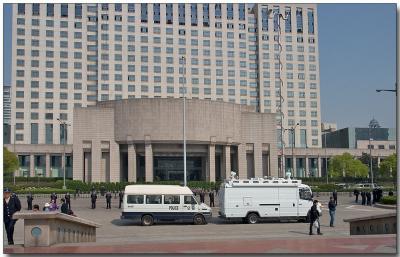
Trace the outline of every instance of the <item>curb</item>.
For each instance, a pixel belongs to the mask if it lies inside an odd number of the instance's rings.
[[[376,203],[375,202],[374,207],[386,209],[396,209],[397,207],[396,205],[392,205],[382,204]]]

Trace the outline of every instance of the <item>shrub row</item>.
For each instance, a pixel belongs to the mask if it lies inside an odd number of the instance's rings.
[[[397,203],[397,197],[395,196],[384,196],[380,201],[380,203],[384,204],[388,204],[393,205]]]
[[[35,194],[49,194],[53,193],[60,194],[64,195],[67,191],[68,192],[71,194],[74,193],[74,190],[69,189],[65,189],[51,188],[24,188],[26,189],[21,189],[14,191],[16,194],[26,194],[30,193]]]

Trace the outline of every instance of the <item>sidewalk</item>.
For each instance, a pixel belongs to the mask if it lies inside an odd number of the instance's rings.
[[[21,245],[17,245],[4,248],[4,253],[10,254],[17,253],[396,253],[396,235],[379,235],[357,236],[350,236],[338,238],[327,237],[314,235],[307,238],[248,240],[212,240],[208,241],[204,240],[200,241],[186,240],[179,242],[163,242],[141,243],[118,245],[119,244],[109,245],[100,245],[95,243],[77,244],[66,244],[49,247],[35,247],[25,248]]]

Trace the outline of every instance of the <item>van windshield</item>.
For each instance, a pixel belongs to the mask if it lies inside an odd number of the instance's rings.
[[[197,203],[196,199],[192,196],[184,196],[184,204],[197,204]]]
[[[312,200],[312,194],[310,189],[308,188],[300,188],[299,191],[299,195],[300,199],[305,200]]]

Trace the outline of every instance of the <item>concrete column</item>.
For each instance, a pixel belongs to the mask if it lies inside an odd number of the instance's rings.
[[[43,177],[50,177],[51,175],[51,166],[50,155],[48,152],[46,155],[46,163],[45,174],[44,172]]]
[[[317,176],[320,177],[322,176],[322,169],[321,171],[322,165],[322,159],[319,155],[318,157],[318,172]]]
[[[215,146],[214,144],[210,144],[208,148],[208,166],[209,164],[208,172],[206,177],[206,181],[213,182],[215,182]]]
[[[153,182],[153,155],[152,146],[150,142],[146,142],[145,145],[145,181],[148,182]]]
[[[66,154],[65,156],[63,152],[61,155],[61,161],[62,159],[61,165],[61,169],[63,172],[64,174],[66,172],[65,167],[66,169],[65,163],[66,165],[65,158]]]
[[[109,165],[110,171],[110,182],[120,182],[121,175],[120,172],[120,153],[119,144],[118,144],[114,141],[110,141],[110,167]]]
[[[82,146],[74,146],[73,149],[73,180],[79,180],[83,181],[84,180],[83,176],[84,166],[84,155]]]
[[[137,159],[136,152],[136,146],[133,144],[129,144],[128,147],[128,182],[136,182],[137,180],[137,170],[136,157]]]
[[[377,161],[378,169],[380,166],[381,158],[379,157],[377,157]]]
[[[263,177],[262,162],[262,144],[260,143],[254,143],[253,153],[254,159],[254,176],[257,177],[261,178]]]
[[[223,162],[223,170],[221,171],[221,175],[225,177],[224,178],[228,178],[230,177],[231,167],[231,145],[229,144],[224,146],[223,147],[223,159],[222,164]],[[225,173],[225,176],[224,175]]]
[[[247,179],[248,178],[247,167],[246,148],[246,145],[247,144],[243,143],[239,145],[238,146],[238,166],[239,178]]]
[[[30,157],[30,172],[29,170],[30,175],[29,176],[33,177],[35,174],[35,168],[34,170],[35,166],[34,159],[35,155],[33,154],[31,154]]]
[[[91,181],[94,182],[100,182],[105,181],[104,173],[103,175],[101,172],[101,166],[102,156],[101,145],[100,141],[94,140],[93,142],[92,140],[91,159],[91,165],[92,171],[91,173],[92,177]]]
[[[309,159],[306,155],[305,160],[305,175],[304,173],[305,177],[309,177]]]

